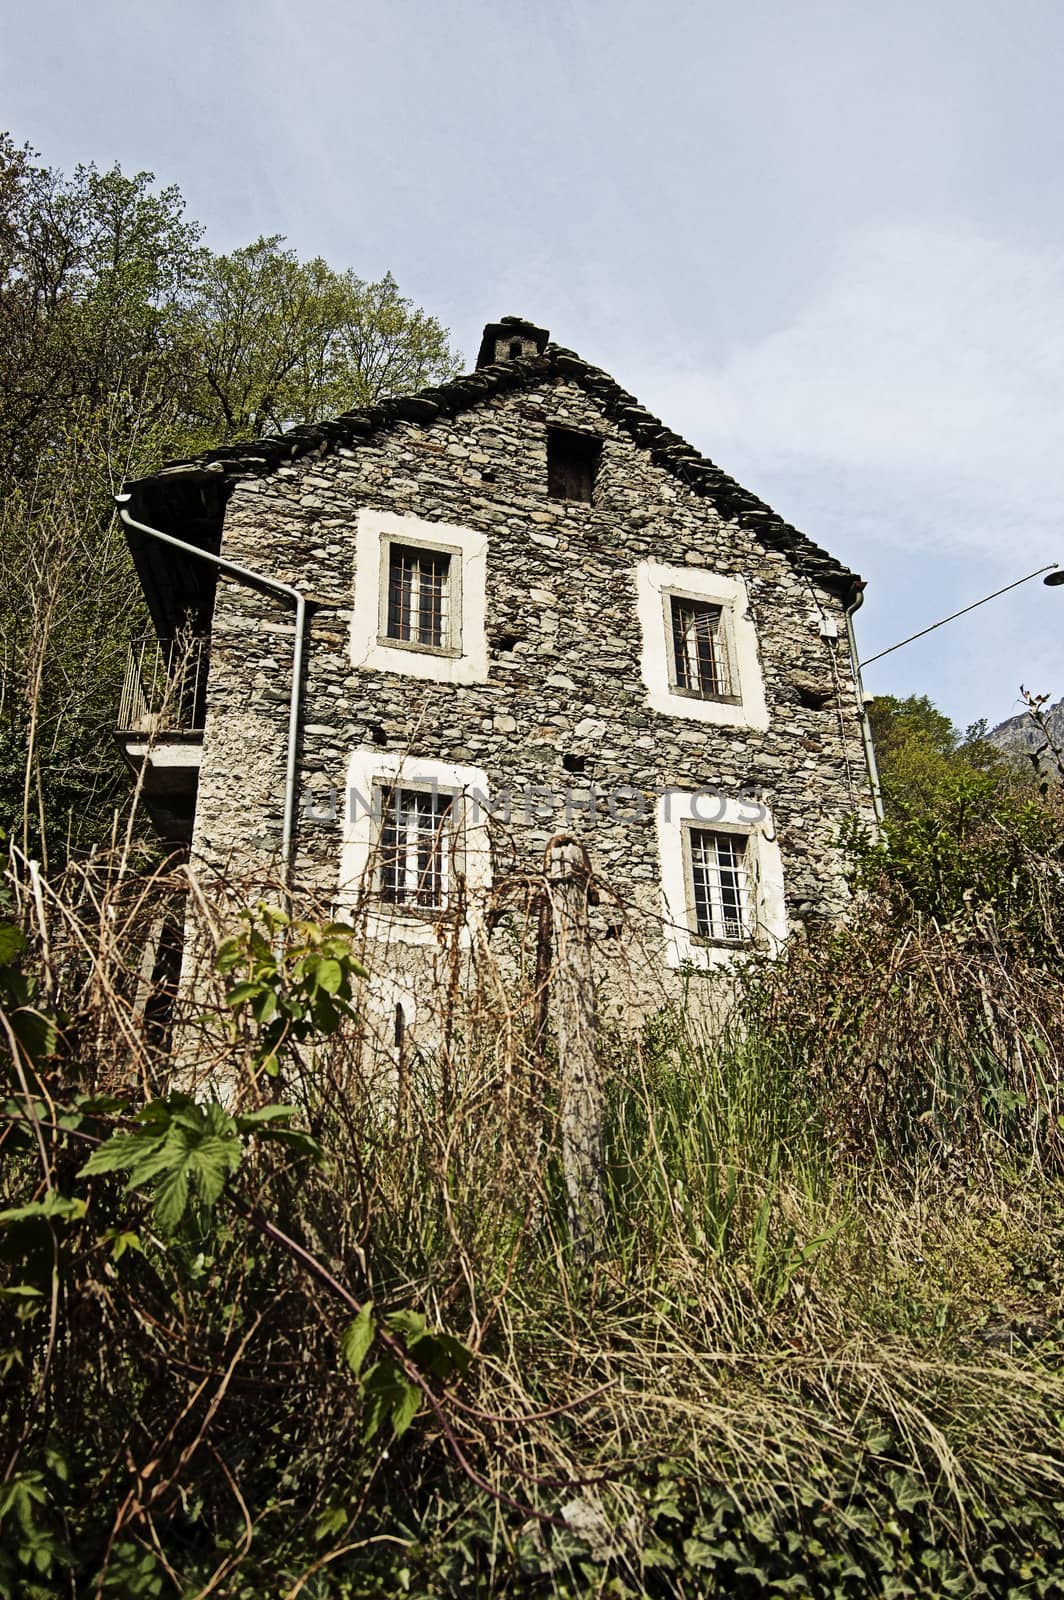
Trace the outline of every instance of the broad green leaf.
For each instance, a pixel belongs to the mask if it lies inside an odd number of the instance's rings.
[[[26,1007],[13,1012],[9,1018],[13,1030],[27,1054],[33,1061],[54,1054],[58,1044],[58,1027],[54,1018],[33,1008]]]
[[[257,1131],[258,1137],[263,1140],[281,1144],[319,1164],[325,1160],[325,1152],[321,1144],[310,1135],[302,1131],[283,1127],[266,1126]]]
[[[245,980],[234,985],[226,994],[226,1003],[230,1008],[235,1008],[260,995],[264,992],[263,985],[258,982]]]
[[[689,1538],[684,1541],[683,1549],[686,1562],[689,1566],[705,1568],[717,1566],[719,1552],[711,1546],[698,1538]]]
[[[225,974],[233,970],[235,966],[239,964],[243,953],[243,944],[239,939],[230,937],[222,941],[217,948],[215,959],[216,970],[220,973]]]
[[[142,1187],[153,1179],[169,1172],[182,1163],[188,1151],[188,1141],[181,1129],[171,1127],[163,1138],[152,1140],[152,1147],[141,1156],[130,1170],[128,1188],[132,1190]]]
[[[159,1136],[146,1134],[115,1133],[97,1148],[78,1172],[78,1177],[86,1177],[134,1168],[147,1153],[157,1147]]]
[[[415,1342],[426,1332],[426,1319],[422,1314],[409,1310],[398,1310],[388,1314],[385,1320],[389,1329],[400,1335],[409,1343]]]
[[[295,1113],[295,1107],[279,1103],[271,1103],[240,1115],[236,1120],[240,1132],[254,1131],[259,1124],[291,1118]]]
[[[226,1139],[211,1134],[201,1142],[190,1155],[190,1164],[195,1173],[202,1198],[208,1206],[212,1206],[217,1200],[229,1175],[239,1167],[243,1154],[239,1140],[235,1138]]]
[[[398,1365],[391,1356],[384,1356],[366,1372],[361,1385],[366,1409],[364,1425],[364,1439],[369,1442],[387,1419],[392,1419],[403,1398],[408,1385]]]
[[[400,1380],[401,1392],[393,1406],[392,1415],[392,1423],[394,1434],[397,1439],[403,1435],[413,1420],[419,1408],[421,1400],[421,1391],[413,1384],[405,1380]]]
[[[0,967],[10,964],[25,947],[25,939],[21,929],[12,923],[2,922],[0,926]]]
[[[252,1006],[252,1013],[257,1022],[264,1025],[271,1021],[278,1011],[278,1002],[276,994],[271,989],[266,989]]]
[[[54,1191],[49,1191],[44,1200],[0,1212],[0,1227],[36,1218],[79,1220],[86,1214],[87,1205],[84,1199],[63,1196]]]
[[[186,1210],[188,1195],[188,1173],[186,1168],[180,1167],[167,1173],[155,1192],[154,1213],[157,1224],[162,1232],[170,1234],[175,1232]]]
[[[344,978],[343,970],[339,962],[333,959],[324,959],[318,964],[316,976],[319,987],[330,994],[336,994],[340,989]]]
[[[375,1330],[375,1324],[372,1312],[372,1301],[367,1301],[362,1307],[355,1319],[347,1326],[341,1340],[341,1353],[357,1378],[373,1340]]]

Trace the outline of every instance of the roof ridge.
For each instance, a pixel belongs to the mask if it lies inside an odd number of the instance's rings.
[[[446,382],[356,408],[316,423],[300,424],[282,433],[219,447],[167,463],[135,482],[141,484],[198,470],[222,474],[233,484],[244,476],[265,476],[302,457],[327,454],[336,447],[357,446],[375,433],[407,421],[429,426],[439,415],[453,415],[502,392],[557,375],[575,381],[600,403],[604,412],[661,466],[713,503],[722,514],[754,534],[764,544],[785,554],[795,569],[852,602],[865,586],[859,577],[651,413],[607,373],[565,347],[549,342],[542,353],[486,364]]]

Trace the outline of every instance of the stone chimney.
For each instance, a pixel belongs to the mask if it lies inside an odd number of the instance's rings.
[[[476,364],[478,368],[490,364],[541,354],[549,338],[548,330],[540,328],[519,317],[509,316],[485,326]]]

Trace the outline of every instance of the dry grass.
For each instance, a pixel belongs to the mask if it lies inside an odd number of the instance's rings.
[[[155,1239],[137,1197],[92,1191],[145,1245],[114,1263],[86,1231],[65,1257],[57,1353],[41,1395],[49,1429],[22,1436],[8,1474],[32,1469],[50,1437],[78,1464],[51,1492],[78,1563],[67,1593],[93,1593],[93,1576],[150,1556],[162,1595],[585,1594],[687,1596],[803,1592],[832,1595],[1055,1592],[1064,1470],[1059,1441],[1063,1214],[1058,1163],[1060,983],[1043,972],[1025,1012],[1018,964],[975,951],[961,929],[896,933],[870,909],[844,942],[830,935],[751,980],[746,1005],[724,1036],[707,1037],[694,1020],[666,1012],[636,1038],[606,1040],[608,1237],[588,1268],[572,1259],[557,1155],[554,1070],[533,1046],[534,992],[509,993],[504,1015],[493,1010],[499,977],[450,991],[437,1050],[386,1071],[361,1038],[340,1037],[291,1062],[281,1087],[243,1080],[245,1096],[289,1099],[328,1152],[320,1170],[259,1156],[240,1171],[238,1193],[298,1240],[357,1300],[417,1309],[474,1350],[469,1377],[443,1399],[470,1477],[426,1410],[399,1446],[361,1443],[359,1393],[336,1355],[348,1309],[224,1209],[209,1241]],[[31,928],[52,1003],[69,1018],[50,1091],[158,1093],[167,1068],[165,1030],[144,1010],[143,938],[181,882],[95,862],[52,887],[20,875],[17,909]],[[29,1385],[42,1356],[36,1323],[5,1314],[8,1356]],[[24,1156],[7,1164],[5,1205],[24,1200],[36,1182]],[[52,1153],[68,1184],[77,1165],[56,1133]],[[220,1014],[202,1025],[218,1050]]]

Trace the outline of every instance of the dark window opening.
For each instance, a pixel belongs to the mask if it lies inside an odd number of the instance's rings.
[[[548,492],[551,497],[591,504],[602,447],[600,439],[559,428],[548,428]]]
[[[515,338],[510,340],[509,349],[509,355],[511,359],[517,359],[521,357],[523,353],[523,341],[519,338]]]
[[[382,725],[376,724],[371,726],[370,731],[370,736],[373,743],[379,747],[383,747],[387,745],[388,740],[386,732]]]
[[[450,557],[445,553],[393,544],[389,548],[388,608],[386,637],[439,649],[447,645],[449,625],[449,591]]]
[[[565,771],[574,774],[581,774],[585,771],[586,757],[579,755],[567,753],[562,756],[562,766]]]

